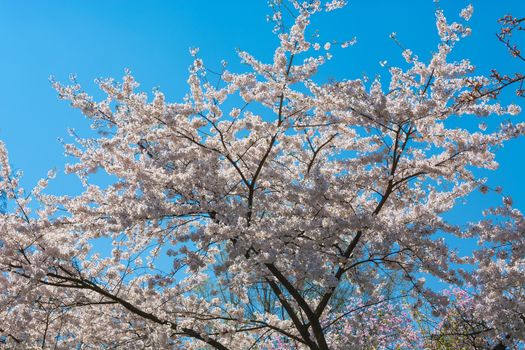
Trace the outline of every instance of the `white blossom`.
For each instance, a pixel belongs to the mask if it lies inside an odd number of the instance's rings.
[[[471,29],[447,21],[441,9],[435,13],[440,42],[427,60],[421,60],[406,48],[402,54],[407,63],[400,68],[381,61],[386,77],[323,81],[315,74],[332,56],[307,40],[311,16],[343,6],[345,1],[290,1],[286,10],[293,13],[291,26],[283,26],[282,1],[269,2],[274,14],[268,18],[279,26],[277,46],[266,62],[244,51],[237,52],[246,70],[221,72],[219,84],[211,82],[197,48],[189,50],[194,59],[189,71],[187,95],[176,103],[156,89],[150,97],[127,71],[121,82],[110,79],[97,82],[104,95],[99,100],[84,92],[74,80],[69,86],[52,81],[58,95],[87,116],[95,132],[82,139],[73,129],[64,149],[71,160],[65,171],[78,175],[84,186],[81,194],[55,197],[45,192],[55,173],[51,172],[30,191],[21,187],[21,174],[12,170],[5,145],[0,141],[0,192],[8,202],[7,211],[0,213],[0,343],[11,349],[58,348],[192,349],[433,349],[452,333],[455,342],[450,348],[467,349],[474,337],[476,348],[485,348],[503,340],[511,347],[525,341],[524,305],[525,295],[525,220],[510,196],[478,174],[498,167],[496,152],[504,143],[525,133],[525,124],[497,117],[521,113],[517,105],[504,106],[491,99],[471,94],[471,86],[486,86],[491,80],[476,72],[470,60],[451,60],[454,43],[462,39]],[[502,198],[498,207],[486,208],[480,221],[455,223],[448,214],[478,190]],[[452,243],[471,245],[473,251],[459,254]],[[97,184],[92,175],[95,171],[109,179]],[[443,292],[434,288],[436,279],[448,287]],[[473,14],[471,5],[461,14],[466,20]]]

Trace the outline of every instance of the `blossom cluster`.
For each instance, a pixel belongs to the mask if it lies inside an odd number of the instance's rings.
[[[52,196],[44,193],[52,174],[31,191],[25,191],[10,167],[5,147],[0,143],[0,190],[6,193],[11,210],[0,215],[0,340],[12,348],[241,349],[429,349],[427,339],[446,339],[452,329],[458,342],[476,336],[476,346],[511,345],[525,340],[525,219],[506,196],[501,207],[488,209],[483,221],[460,226],[447,221],[446,214],[475,190],[490,191],[475,169],[497,169],[496,150],[507,141],[525,133],[525,124],[506,119],[502,123],[489,122],[472,131],[457,120],[487,121],[520,113],[518,106],[503,106],[488,95],[472,95],[472,88],[490,83],[490,78],[475,74],[470,60],[453,61],[450,57],[456,43],[471,32],[465,24],[449,23],[440,9],[435,16],[441,43],[427,62],[407,49],[403,53],[407,66],[389,68],[389,82],[356,79],[320,83],[315,75],[336,48],[308,41],[310,17],[342,7],[345,1],[290,1],[289,11],[295,11],[291,26],[284,26],[280,0],[272,3],[279,42],[271,62],[263,62],[247,52],[239,51],[240,60],[250,68],[247,72],[231,72],[224,67],[218,84],[212,82],[197,49],[190,49],[194,61],[189,71],[187,96],[180,102],[171,104],[160,90],[148,97],[128,71],[120,83],[110,79],[97,82],[106,97],[98,102],[74,82],[70,86],[53,82],[60,98],[68,101],[89,119],[97,136],[83,138],[73,133],[71,142],[64,145],[66,154],[75,160],[65,170],[78,176],[85,186],[78,196]],[[442,294],[422,277],[429,276],[468,294]],[[461,255],[450,245],[450,240],[478,243],[471,255]],[[98,185],[92,174],[99,172],[112,181]],[[474,11],[470,5],[460,15],[467,21]],[[417,320],[434,325],[428,332]]]

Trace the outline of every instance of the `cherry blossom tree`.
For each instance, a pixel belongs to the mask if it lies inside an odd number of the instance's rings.
[[[501,73],[497,70],[493,69],[491,74],[492,84],[485,86],[476,83],[472,90],[472,98],[478,98],[487,95],[495,98],[505,89],[510,86],[514,86],[516,95],[524,98],[525,90],[524,86],[525,76],[522,72],[516,72],[509,74]],[[522,38],[525,31],[523,24],[525,18],[518,18],[508,14],[499,19],[501,26],[500,32],[496,34],[499,41],[505,46],[512,57],[521,62],[525,62],[525,57],[521,51],[521,47],[516,43]]]
[[[28,192],[19,186],[21,174],[12,172],[5,147],[0,143],[0,188],[10,201],[7,212],[0,214],[1,239],[0,254],[0,336],[7,348],[114,349],[443,349],[446,342],[459,349],[513,347],[525,341],[525,219],[506,194],[500,207],[488,208],[482,221],[455,225],[443,217],[473,191],[502,192],[479,177],[477,169],[497,169],[495,151],[508,140],[524,134],[525,124],[502,118],[500,122],[482,122],[520,113],[517,105],[502,106],[489,94],[476,93],[476,87],[487,86],[494,81],[477,73],[469,60],[450,61],[450,54],[457,42],[471,32],[466,23],[472,14],[472,5],[461,12],[462,21],[449,23],[440,9],[435,13],[440,42],[427,63],[408,49],[403,52],[406,67],[390,67],[388,81],[357,79],[319,83],[314,75],[330,58],[335,45],[349,47],[354,41],[320,44],[309,28],[310,17],[344,6],[344,0],[272,3],[275,31],[279,41],[271,63],[264,63],[243,50],[238,54],[249,70],[231,73],[226,65],[214,76],[192,48],[193,61],[188,79],[189,91],[183,101],[171,104],[159,90],[151,98],[138,90],[138,84],[128,72],[121,83],[106,79],[98,84],[107,97],[97,102],[75,82],[68,86],[53,82],[60,98],[69,101],[89,119],[97,135],[85,139],[72,132],[73,143],[64,143],[66,154],[76,160],[65,169],[81,178],[84,188],[79,196],[51,196],[44,191],[53,173]],[[451,240],[473,244],[473,254],[463,256],[455,250]],[[440,292],[428,279],[440,280],[454,292]],[[91,174],[104,173],[108,184],[97,183]],[[284,16],[293,14],[290,26]]]

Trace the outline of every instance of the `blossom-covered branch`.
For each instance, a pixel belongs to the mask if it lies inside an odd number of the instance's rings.
[[[52,82],[61,99],[67,100],[90,120],[97,135],[86,139],[71,131],[73,141],[64,145],[66,154],[75,160],[65,168],[79,177],[85,186],[78,196],[53,196],[45,194],[48,178],[28,193],[19,187],[19,175],[12,173],[4,146],[0,148],[0,190],[7,194],[10,211],[0,215],[2,233],[0,252],[0,309],[2,341],[12,348],[241,349],[424,349],[454,338],[455,344],[490,347],[502,344],[510,346],[524,340],[524,219],[507,195],[501,207],[488,209],[483,221],[462,225],[449,223],[444,215],[475,190],[491,190],[475,169],[496,169],[495,151],[504,143],[525,133],[525,123],[507,121],[489,129],[483,121],[476,131],[457,120],[479,120],[520,113],[518,106],[501,106],[491,93],[473,93],[472,86],[486,86],[490,78],[477,74],[469,60],[453,61],[449,57],[456,43],[471,32],[465,21],[472,15],[472,6],[461,12],[462,22],[450,23],[440,9],[435,14],[440,43],[427,62],[408,50],[403,51],[404,67],[389,67],[389,79],[367,82],[360,79],[321,83],[315,74],[337,49],[331,44],[321,44],[309,30],[310,19],[344,6],[344,1],[272,2],[274,28],[279,40],[271,62],[265,63],[241,50],[239,58],[247,67],[247,72],[211,71],[193,48],[186,98],[174,104],[159,90],[150,99],[128,71],[120,83],[110,79],[98,82],[106,97],[97,102],[74,81],[69,85]],[[460,256],[449,241],[478,241],[472,255]],[[452,288],[453,293],[441,293],[424,279],[434,277]],[[92,174],[99,172],[108,180],[97,184]]]

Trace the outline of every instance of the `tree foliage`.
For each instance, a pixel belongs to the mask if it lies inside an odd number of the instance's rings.
[[[472,5],[461,12],[462,21],[450,23],[439,9],[435,16],[440,43],[427,62],[408,49],[403,52],[406,67],[389,67],[389,81],[352,79],[320,83],[314,78],[318,68],[330,59],[334,43],[320,44],[309,33],[310,17],[342,7],[344,1],[272,3],[274,28],[280,42],[268,64],[241,50],[239,56],[249,69],[238,73],[224,69],[215,76],[205,66],[196,49],[188,80],[189,92],[182,102],[170,103],[159,90],[152,98],[137,89],[139,84],[127,73],[121,82],[106,80],[98,82],[106,97],[96,102],[75,81],[71,85],[53,84],[61,97],[88,117],[98,135],[85,139],[73,133],[74,142],[63,145],[67,154],[76,160],[65,169],[79,176],[85,187],[79,196],[50,196],[44,190],[51,175],[28,192],[19,186],[20,175],[12,172],[4,145],[0,149],[0,190],[6,192],[10,210],[0,214],[1,239],[0,254],[0,333],[7,348],[125,349],[474,349],[516,345],[525,340],[525,220],[506,195],[500,207],[488,208],[482,221],[455,225],[443,216],[475,190],[500,192],[479,178],[477,169],[496,169],[495,151],[508,140],[524,134],[525,124],[497,118],[520,113],[517,105],[503,106],[481,89],[498,82],[477,73],[469,60],[454,61],[449,58],[456,43],[471,32],[466,23],[472,14]],[[451,240],[473,245],[473,253],[465,256],[456,251]],[[91,173],[105,173],[110,184],[96,184]],[[442,292],[424,278],[438,280],[450,287]],[[283,18],[292,13],[291,26]]]

